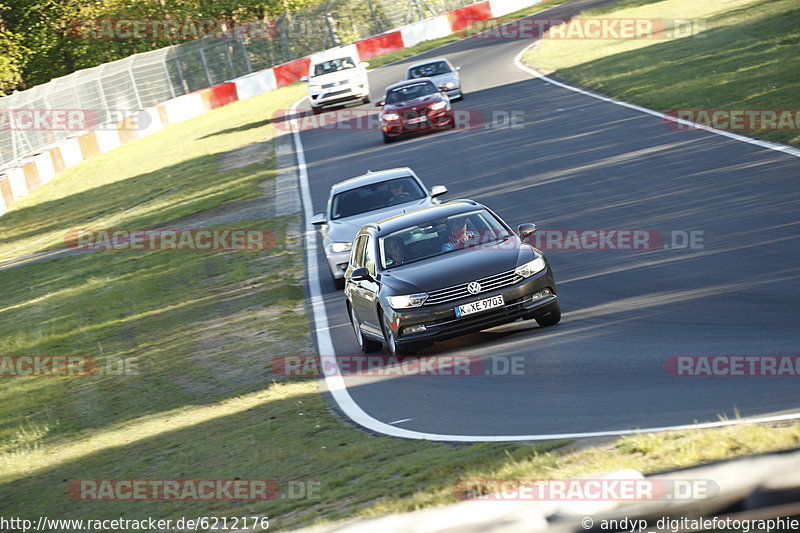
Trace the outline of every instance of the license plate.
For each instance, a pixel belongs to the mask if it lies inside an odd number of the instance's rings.
[[[480,300],[459,306],[454,307],[455,313],[457,317],[460,317],[494,308],[501,307],[504,305],[504,300],[502,295],[499,295]]]
[[[420,123],[425,121],[427,117],[423,116],[419,117],[417,117],[408,119],[406,122],[409,124],[415,124]]]

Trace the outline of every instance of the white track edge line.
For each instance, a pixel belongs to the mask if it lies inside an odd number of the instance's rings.
[[[527,66],[522,63],[523,54],[538,43],[538,39],[520,51],[514,58],[514,63],[517,68],[547,83],[600,100],[658,117],[665,121],[669,121],[695,129],[705,131],[730,138],[739,141],[784,153],[796,157],[800,157],[800,149],[795,148],[787,145],[761,140],[714,128],[683,119],[679,119],[654,110],[595,93],[591,91],[570,85],[551,78],[535,69]]]

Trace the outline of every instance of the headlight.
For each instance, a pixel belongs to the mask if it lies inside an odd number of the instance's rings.
[[[330,252],[334,253],[338,253],[347,252],[351,250],[352,246],[352,242],[334,242],[329,245]]]
[[[425,293],[417,293],[417,294],[394,296],[389,296],[388,301],[392,308],[397,309],[402,309],[412,307],[420,307],[426,300],[429,294]]]
[[[447,106],[447,102],[443,101],[441,101],[435,103],[430,106],[429,107],[430,110],[439,110],[444,108]]]
[[[455,82],[451,81],[447,82],[444,84],[445,89],[451,89],[455,87],[456,86]]]
[[[398,120],[400,118],[399,114],[395,113],[386,113],[382,115],[383,120],[390,121]]]
[[[516,274],[524,278],[529,277],[545,269],[546,265],[543,257],[540,256],[535,259],[516,268],[515,271]]]

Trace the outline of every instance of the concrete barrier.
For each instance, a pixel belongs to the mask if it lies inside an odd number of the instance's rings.
[[[39,186],[46,184],[54,178],[56,173],[50,150],[46,151],[33,157],[33,162],[38,176]]]
[[[277,85],[274,72],[272,68],[264,70],[234,80],[238,97],[241,100],[247,99],[272,90],[276,89]]]
[[[403,42],[405,47],[412,47],[422,42],[444,37],[452,33],[449,20],[446,14],[440,16],[418,22],[404,27],[400,30],[402,35]]]
[[[472,23],[493,18],[489,0],[481,2],[475,3],[452,11],[447,13],[452,31],[456,32],[467,27]]]
[[[25,174],[22,167],[17,167],[9,170],[7,173],[7,178],[12,194],[12,201],[16,201],[28,194],[28,186],[25,178]]]
[[[69,168],[76,165],[82,161],[83,161],[83,157],[80,145],[77,138],[70,138],[59,143],[58,147],[64,162],[65,168]]]

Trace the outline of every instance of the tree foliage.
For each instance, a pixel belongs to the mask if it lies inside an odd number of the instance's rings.
[[[185,40],[151,39],[95,39],[82,37],[75,29],[92,21],[121,19],[178,20],[215,19],[235,24],[241,21],[268,20],[288,11],[320,3],[320,0],[14,0],[10,6],[0,5],[0,91],[28,88],[81,69],[124,58],[133,54],[176,44]]]

